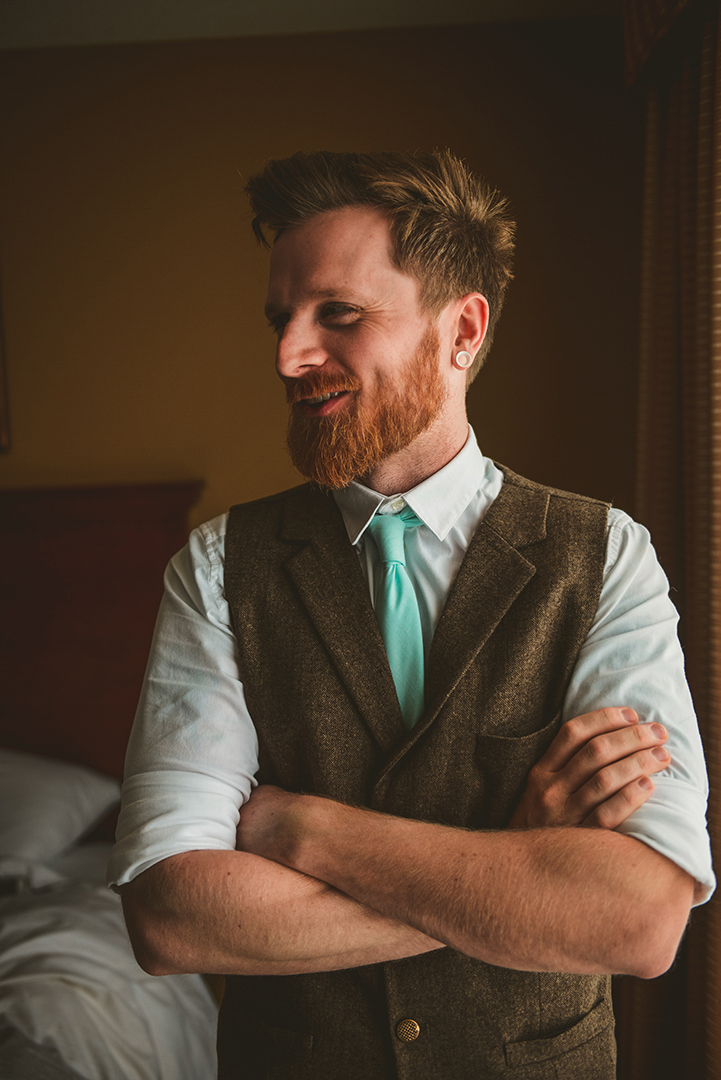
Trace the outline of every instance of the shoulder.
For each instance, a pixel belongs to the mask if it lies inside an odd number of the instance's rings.
[[[622,557],[655,558],[649,532],[644,526],[637,522],[624,511],[598,499],[544,485],[521,476],[499,463],[494,461],[495,466],[503,473],[503,486],[537,495],[567,506],[571,509],[576,508],[583,513],[584,510],[605,521],[607,537],[607,570]]]
[[[212,562],[213,556],[222,551],[228,526],[228,514],[227,512],[197,526],[189,535],[188,546],[197,558],[207,558]]]
[[[669,589],[669,583],[659,562],[648,529],[621,510],[612,507],[609,513],[607,536],[607,545],[605,575],[608,583],[615,580],[623,580],[634,583],[634,587],[644,590],[651,589],[656,593],[667,594]]]
[[[310,483],[305,483],[289,489],[253,500],[233,505],[230,510],[230,514],[239,513],[252,513],[256,509],[261,511],[266,507],[271,507],[291,501],[305,499],[319,493],[319,489]]]
[[[609,557],[613,562],[626,549],[633,548],[642,551],[652,548],[650,535],[648,529],[618,508],[613,507],[609,510],[608,523],[608,537]]]
[[[608,512],[610,504],[597,499],[559,489],[530,480],[517,474],[501,463],[494,461],[494,465],[503,473],[503,484],[520,490],[583,506],[602,508]]]
[[[165,587],[166,601],[187,605],[209,616],[223,605],[223,581],[225,554],[225,542],[228,517],[226,513],[200,525],[191,531],[187,543],[169,562],[165,575]]]
[[[272,495],[232,507],[229,513],[226,549],[231,552],[271,540],[274,536],[281,546],[286,542],[304,542],[329,533],[339,527],[344,528],[341,515],[331,492],[312,484],[306,484]]]
[[[490,507],[485,520],[512,543],[526,544],[547,540],[570,551],[592,550],[602,560],[605,547],[609,505],[598,500],[547,486],[520,476],[501,464],[496,466],[503,473],[503,482],[498,496]]]
[[[259,499],[252,499],[248,502],[238,502],[230,508],[228,515],[229,528],[240,522],[261,521],[274,518],[281,514],[288,503],[295,504],[312,501],[323,493],[312,484],[300,484],[296,487],[290,487],[283,491],[276,491],[274,495],[267,495]]]

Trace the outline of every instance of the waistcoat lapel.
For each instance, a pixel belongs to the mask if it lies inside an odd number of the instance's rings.
[[[280,538],[302,546],[286,562],[285,569],[296,588],[310,620],[320,636],[340,676],[378,744],[387,751],[397,744],[405,729],[385,649],[356,552],[349,541],[341,515],[332,497],[313,489],[306,498],[286,501]]]
[[[428,727],[474,659],[535,573],[535,566],[520,550],[545,538],[549,496],[545,491],[515,486],[513,475],[506,470],[506,478],[500,493],[476,531],[441,614],[431,648],[426,679],[426,715],[418,726],[418,735]]]

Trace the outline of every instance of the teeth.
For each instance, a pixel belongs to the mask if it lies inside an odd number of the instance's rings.
[[[317,396],[312,398],[306,399],[306,403],[312,405],[318,405],[340,395],[344,391],[337,391]]]

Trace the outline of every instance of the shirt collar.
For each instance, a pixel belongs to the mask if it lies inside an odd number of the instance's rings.
[[[444,539],[475,496],[490,484],[491,473],[496,471],[491,461],[483,457],[477,443],[474,432],[469,426],[468,438],[462,449],[447,465],[407,492],[384,496],[357,481],[352,482],[348,487],[334,491],[333,495],[341,512],[350,541],[355,545],[360,541],[365,530],[376,512],[395,513],[407,504],[440,541]],[[489,494],[488,502],[494,497]]]

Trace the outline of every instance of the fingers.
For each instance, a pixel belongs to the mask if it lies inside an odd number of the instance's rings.
[[[636,810],[647,801],[654,789],[654,783],[648,776],[644,776],[639,779],[627,785],[610,798],[598,805],[581,824],[585,827],[598,827],[611,830],[617,828]]]
[[[668,767],[671,759],[664,745],[667,739],[666,729],[660,723],[640,724],[634,710],[607,708],[575,718],[564,725],[545,754],[529,773],[526,789],[511,821],[512,827],[534,827],[591,825],[614,828],[647,799],[653,788],[646,787],[645,780]]]
[[[597,825],[613,829],[649,797],[654,787],[650,777],[668,767],[670,763],[670,755],[664,746],[658,745],[626,757],[598,770],[568,801],[568,809],[578,817],[579,823]],[[613,820],[614,824],[606,825],[607,820]]]
[[[660,723],[636,724],[626,728],[597,735],[586,743],[559,772],[569,793],[577,792],[590,782],[591,787],[607,795],[617,789],[619,775],[625,784],[643,774],[650,775],[666,767],[669,763],[669,755],[664,746],[668,736],[665,728]]]
[[[630,708],[611,707],[597,710],[574,718],[563,725],[539,763],[549,771],[555,772],[565,767],[578,751],[596,737],[618,730],[627,730],[638,725],[638,714]]]

